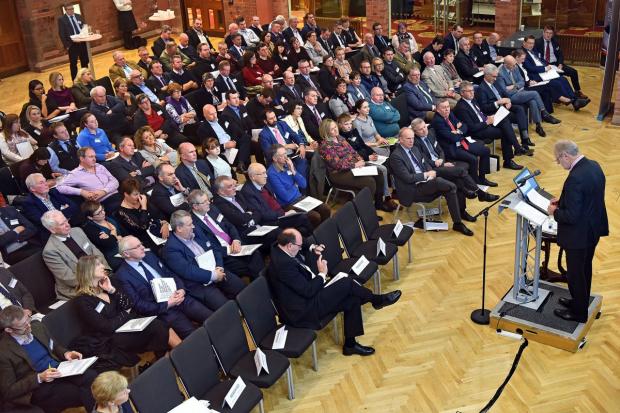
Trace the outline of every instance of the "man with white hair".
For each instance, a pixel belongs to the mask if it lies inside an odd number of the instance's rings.
[[[110,66],[109,71],[109,76],[112,83],[113,83],[119,78],[129,79],[130,75],[133,70],[138,70],[142,76],[147,77],[147,72],[135,62],[126,60],[123,52],[119,51],[115,51],[112,56],[114,64]]]
[[[25,198],[21,205],[25,217],[31,222],[36,223],[40,222],[41,216],[48,211],[59,210],[70,220],[77,218],[78,212],[78,207],[71,199],[61,193],[55,188],[50,189],[44,176],[38,172],[28,175],[25,181],[29,193]]]
[[[372,59],[376,57],[381,58],[381,53],[374,43],[375,42],[374,37],[372,33],[366,33],[364,36],[364,44],[361,49],[361,53],[364,60],[372,61]]]
[[[115,96],[107,95],[104,86],[96,86],[89,92],[92,100],[89,110],[96,118],[98,123],[98,127],[104,130],[109,138],[110,142],[118,142],[119,138],[126,134],[133,134],[125,114],[125,103]]]
[[[455,81],[452,80],[444,68],[440,64],[439,66],[435,65],[435,56],[431,51],[424,53],[423,58],[425,68],[421,75],[421,78],[431,90],[434,96],[438,98],[447,98],[452,108],[461,97],[455,90]]]
[[[196,329],[195,322],[201,325],[213,312],[185,292],[185,284],[178,276],[162,263],[152,251],[146,251],[144,246],[139,239],[133,236],[125,236],[119,242],[119,253],[124,261],[115,273],[116,278],[120,281],[123,290],[129,297],[133,305],[131,309],[142,316],[156,316],[161,320],[165,322],[183,339],[190,335]],[[157,289],[156,284],[152,283],[158,279],[170,279],[174,282],[175,288],[166,301],[157,301],[153,291]]]
[[[471,51],[471,45],[469,37],[461,37],[458,43],[459,51],[455,57],[454,64],[460,77],[464,80],[476,83],[480,83],[481,77],[476,73],[482,72],[482,68],[478,64],[474,55]]]
[[[51,234],[43,250],[43,260],[50,271],[54,275],[56,292],[58,300],[67,300],[73,298],[76,293],[77,281],[75,273],[79,258],[86,255],[97,255],[102,263],[109,268],[108,264],[100,250],[92,244],[81,228],[71,227],[67,219],[60,210],[47,211],[41,218],[41,223]]]

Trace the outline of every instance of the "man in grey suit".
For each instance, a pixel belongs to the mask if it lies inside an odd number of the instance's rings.
[[[446,98],[449,102],[452,109],[460,98],[460,95],[455,91],[456,87],[455,82],[451,80],[448,74],[442,66],[436,66],[434,54],[431,51],[424,53],[423,58],[425,68],[421,75],[421,78],[430,89],[435,98]]]
[[[43,259],[48,268],[54,276],[56,284],[56,293],[59,300],[67,300],[75,296],[75,290],[77,283],[75,272],[78,260],[83,256],[88,255],[95,255],[99,256],[102,263],[109,268],[108,264],[100,250],[95,247],[80,228],[71,228],[70,224],[61,211],[55,210],[46,212],[41,219],[43,226],[52,233],[43,250]]]

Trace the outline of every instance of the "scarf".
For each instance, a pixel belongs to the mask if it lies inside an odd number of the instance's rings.
[[[189,112],[189,105],[187,101],[182,95],[178,101],[174,99],[170,96],[169,95],[166,99],[166,103],[169,104],[174,107],[175,110],[179,115],[184,113]]]

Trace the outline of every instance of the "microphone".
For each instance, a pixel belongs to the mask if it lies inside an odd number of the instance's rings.
[[[541,174],[541,171],[539,170],[535,170],[534,172],[521,178],[516,181],[516,184],[520,186],[530,179],[535,177]]]

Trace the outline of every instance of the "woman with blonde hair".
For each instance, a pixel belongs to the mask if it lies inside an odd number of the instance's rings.
[[[0,134],[0,153],[4,162],[8,165],[16,163],[28,158],[37,147],[37,141],[21,128],[21,123],[19,117],[15,114],[7,114],[3,122],[2,131]],[[31,144],[29,149],[27,143]],[[28,150],[27,154],[24,150]],[[19,144],[20,149],[17,148]]]
[[[177,162],[177,152],[169,146],[163,139],[156,139],[154,130],[149,126],[143,126],[138,129],[134,135],[134,141],[136,149],[138,150],[145,160],[152,164],[156,168],[163,163],[169,163],[176,168]]]
[[[94,79],[91,72],[89,68],[82,68],[79,69],[75,78],[74,77],[73,85],[71,89],[72,94],[77,107],[80,108],[86,107],[90,105],[91,101],[90,93],[91,89],[95,87]]]
[[[95,403],[95,407],[92,413],[131,413],[132,411],[130,404],[128,401],[130,391],[127,379],[122,375],[115,371],[109,371],[99,374],[91,386],[91,390]]]
[[[57,104],[57,108],[61,110],[61,113],[69,113],[77,110],[77,108],[72,95],[71,90],[64,85],[64,78],[62,74],[58,72],[52,72],[49,76],[50,88],[48,91],[48,96],[53,98]]]
[[[39,146],[46,146],[52,141],[52,132],[48,126],[43,121],[41,109],[34,105],[30,105],[26,108],[25,117],[27,121],[27,124],[23,125],[23,129],[32,137],[36,140]]]
[[[345,49],[339,46],[335,49],[334,54],[335,52],[335,58],[333,63],[334,67],[338,70],[340,77],[346,80],[347,84],[350,83],[350,76],[353,70],[350,64],[345,57]]]
[[[130,320],[137,317],[131,311],[132,305],[127,295],[113,286],[102,260],[99,256],[82,256],[78,261],[76,271],[77,286],[76,296],[73,300],[82,325],[82,334],[73,340],[70,347],[75,349],[87,357],[98,356],[99,358],[95,367],[100,370],[117,369],[124,366],[129,367],[133,366],[139,362],[140,358],[138,354],[150,351],[154,352],[157,358],[163,357],[168,347],[169,332],[165,324],[159,320],[155,319],[141,332],[117,333],[116,330]]]

